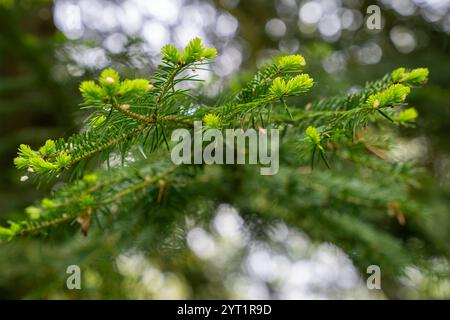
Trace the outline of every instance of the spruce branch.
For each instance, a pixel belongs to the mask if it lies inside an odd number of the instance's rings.
[[[147,166],[139,169],[135,168],[123,170],[121,169],[114,169],[107,172],[103,170],[87,175],[82,179],[75,182],[54,193],[51,198],[44,198],[41,203],[25,209],[31,219],[18,222],[10,222],[10,229],[3,228],[4,232],[3,237],[10,240],[18,236],[23,236],[41,231],[63,223],[76,220],[82,224],[82,222],[98,212],[101,212],[110,205],[119,203],[128,197],[133,198],[133,201],[144,196],[142,192],[149,188],[151,185],[158,186],[162,180],[170,184],[174,173],[177,167],[162,163],[151,169]],[[10,232],[6,234],[5,230],[10,230]],[[87,229],[82,231],[87,234]],[[161,197],[155,197],[155,201]]]
[[[198,37],[187,45],[183,54],[183,60],[174,64],[169,56],[163,56],[164,64],[160,66],[161,71],[155,75],[153,82],[143,79],[125,80],[121,83],[119,74],[113,69],[105,69],[100,76],[98,85],[92,81],[83,82],[80,86],[80,90],[85,100],[84,107],[97,109],[92,118],[94,120],[84,134],[76,134],[66,140],[60,139],[55,143],[51,153],[34,152],[29,148],[25,150],[25,145],[19,149],[19,157],[15,159],[16,166],[20,169],[27,169],[30,173],[38,175],[57,175],[63,170],[103,152],[107,155],[115,149],[121,150],[122,154],[126,152],[131,141],[136,141],[143,138],[147,139],[152,125],[160,126],[163,133],[163,141],[166,141],[163,124],[173,121],[177,122],[178,117],[167,117],[171,103],[178,97],[184,95],[184,90],[174,90],[175,84],[185,81],[190,81],[195,79],[191,76],[185,76],[180,79],[175,79],[183,70],[205,64],[205,59],[212,59],[215,55],[215,49],[205,48]],[[145,105],[154,109],[154,114],[150,116],[132,110],[136,98]],[[157,113],[163,106],[167,106],[163,112]],[[179,121],[186,125],[185,119]],[[121,114],[125,117],[119,117],[117,113]]]
[[[320,158],[329,169],[337,161],[342,165],[352,164],[366,174],[390,172],[393,178],[404,179],[393,173],[391,164],[380,158],[373,160],[365,152],[376,147],[355,137],[364,129],[386,117],[399,125],[411,125],[417,116],[415,109],[404,109],[410,89],[426,83],[428,71],[422,68],[411,70],[400,68],[377,81],[369,82],[360,92],[314,101],[309,109],[292,104],[290,98],[306,94],[315,82],[303,69],[306,63],[301,55],[281,57],[257,73],[248,85],[226,102],[215,106],[197,105],[188,89],[180,89],[182,82],[197,81],[194,75],[189,74],[190,69],[201,68],[217,55],[215,49],[207,48],[196,37],[182,51],[171,45],[162,48],[162,61],[152,79],[120,79],[120,75],[111,68],[102,72],[97,83],[93,81],[85,81],[79,86],[83,99],[82,107],[92,110],[83,132],[65,139],[49,140],[36,151],[25,145],[20,145],[18,157],[14,160],[16,167],[38,177],[57,175],[66,169],[73,167],[84,175],[35,206],[27,208],[28,219],[0,228],[0,237],[5,239],[45,230],[68,221],[78,221],[84,234],[89,228],[91,217],[120,203],[134,202],[151,193],[152,205],[162,208],[164,195],[176,182],[187,185],[196,178],[190,173],[191,167],[176,167],[167,164],[154,167],[150,160],[167,159],[168,154],[163,147],[170,147],[167,137],[171,129],[182,128],[193,129],[194,121],[203,121],[206,128],[223,129],[240,127],[251,128],[277,128],[283,130],[282,139],[289,149],[283,159],[287,169],[292,170],[301,164],[303,158],[310,159],[312,168],[316,158]],[[358,190],[345,187],[345,178],[332,176],[329,171],[314,170],[311,180],[304,179],[304,186],[314,191],[316,196],[324,194],[341,206],[345,205],[378,213],[387,206],[385,199],[397,204],[402,211],[408,196],[398,188],[385,188],[392,194],[361,194]],[[83,165],[96,155],[103,161],[116,151],[124,158],[128,151],[133,153],[133,159],[123,166],[97,170],[95,174],[87,174]],[[318,221],[326,227],[341,225],[333,218],[328,219],[331,210]],[[376,232],[367,220],[360,225],[374,235]],[[209,179],[196,182],[208,189]],[[353,220],[347,217],[342,223],[344,228]],[[141,154],[147,161],[138,161],[135,153]],[[370,245],[372,240],[363,239]],[[298,192],[306,192],[299,187]]]

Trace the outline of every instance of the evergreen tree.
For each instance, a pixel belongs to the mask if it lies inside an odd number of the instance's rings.
[[[196,37],[182,51],[170,44],[162,48],[162,61],[151,79],[124,79],[113,69],[104,70],[97,81],[85,81],[79,86],[83,99],[82,108],[91,110],[82,131],[67,138],[48,140],[36,150],[22,143],[13,164],[24,173],[21,180],[67,182],[41,201],[26,209],[27,216],[0,228],[0,239],[12,243],[22,237],[51,235],[63,239],[65,230],[72,235],[79,230],[88,237],[98,237],[97,246],[107,237],[115,239],[104,246],[104,254],[117,244],[125,248],[145,248],[170,264],[174,256],[186,254],[172,249],[170,257],[162,252],[169,242],[172,247],[183,246],[184,240],[178,235],[186,230],[186,217],[208,223],[219,203],[227,203],[238,209],[255,234],[279,221],[304,231],[314,240],[332,242],[345,250],[363,274],[369,265],[376,264],[381,267],[385,293],[396,298],[405,267],[413,265],[426,272],[433,269],[433,258],[447,256],[449,249],[446,240],[431,221],[430,208],[415,200],[419,170],[413,163],[395,161],[389,153],[396,140],[397,126],[413,126],[418,114],[414,108],[407,107],[407,97],[411,90],[426,83],[428,76],[427,68],[408,69],[399,68],[379,80],[369,82],[359,91],[328,98],[311,97],[309,90],[316,85],[312,77],[304,72],[306,65],[304,58],[299,55],[276,57],[273,62],[256,73],[252,80],[239,92],[228,92],[212,106],[195,97],[197,91],[189,89],[189,83],[199,81],[195,71],[204,69],[216,55],[216,49],[206,47]],[[193,131],[194,121],[203,121],[204,127],[222,130],[233,128],[267,130],[280,129],[280,172],[272,176],[261,176],[257,165],[174,165],[170,158],[171,132],[179,127]]]

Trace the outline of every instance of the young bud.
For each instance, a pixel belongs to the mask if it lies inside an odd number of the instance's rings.
[[[321,137],[319,132],[318,131],[315,127],[309,126],[306,130],[305,132],[308,139],[315,145],[319,145],[321,141]]]
[[[380,105],[380,101],[379,100],[376,100],[373,102],[373,106],[372,104],[373,109],[378,109]]]
[[[48,198],[45,198],[41,200],[41,204],[42,208],[46,209],[49,210],[47,209],[52,209],[56,207],[57,206],[55,202],[55,201],[52,200]]]
[[[83,181],[90,185],[96,183],[98,179],[98,178],[96,174],[88,174],[83,177]]]
[[[42,211],[41,209],[33,206],[32,206],[25,208],[25,211],[29,218],[33,220],[39,219]]]
[[[280,67],[286,71],[298,71],[303,67],[306,65],[305,59],[300,55],[290,55],[288,56],[284,56],[279,59],[278,64]]]
[[[219,128],[221,123],[220,124],[220,119],[217,115],[213,114],[206,114],[203,118],[204,125],[210,128]]]
[[[115,82],[115,80],[111,77],[106,77],[104,81],[106,84],[114,84]]]

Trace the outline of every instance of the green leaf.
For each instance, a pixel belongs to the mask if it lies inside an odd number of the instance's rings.
[[[36,151],[32,150],[30,146],[24,144],[20,144],[18,152],[19,156],[21,156],[25,158],[30,158],[38,155],[38,153]]]
[[[96,84],[95,82],[90,80],[91,81],[85,81],[81,83],[79,89],[83,97],[87,100],[103,100],[105,94],[101,87]]]
[[[306,130],[305,132],[307,137],[313,145],[319,145],[321,141],[321,136],[316,127],[309,126]]]
[[[203,44],[201,39],[197,37],[193,39],[188,43],[183,52],[182,57],[183,62],[187,64],[196,61],[202,61],[205,59],[214,59],[217,55],[217,50],[213,48],[205,48]]]
[[[57,163],[60,168],[67,168],[70,164],[71,160],[71,156],[69,155],[65,152],[61,152],[57,157]]]
[[[44,173],[58,169],[58,166],[50,162],[45,160],[39,156],[34,156],[36,157],[30,158],[30,167],[34,169],[36,172],[40,173]]]
[[[418,117],[418,113],[416,109],[414,108],[408,108],[403,110],[395,116],[395,121],[402,124],[413,121]]]
[[[91,124],[89,124],[93,127],[91,128],[95,128],[99,126],[103,123],[104,123],[106,119],[107,119],[105,115],[101,115],[97,117],[96,117],[91,120]]]
[[[290,55],[288,56],[284,56],[279,59],[278,64],[284,71],[292,72],[295,71],[300,71],[306,64],[304,57],[300,55]]]
[[[426,68],[417,68],[415,69],[414,69],[409,73],[404,76],[403,81],[404,82],[406,83],[421,84],[425,83],[428,79],[429,74],[429,70]]]
[[[294,95],[299,94],[305,92],[311,88],[313,86],[314,82],[312,78],[307,74],[301,74],[289,80],[286,86],[286,90],[288,95]]]
[[[126,79],[121,83],[119,91],[119,94],[124,95],[135,95],[142,94],[148,90],[150,83],[148,80],[144,79],[136,79],[132,80]]]
[[[406,69],[402,67],[397,69],[392,72],[391,77],[394,82],[400,82],[404,76],[406,72]]]
[[[113,69],[110,68],[108,69],[103,70],[99,78],[99,82],[102,87],[109,88],[109,89],[114,88],[118,88],[120,85],[120,77],[118,73]]]
[[[33,206],[32,206],[25,208],[25,212],[31,220],[36,220],[40,218],[42,211],[41,209]]]
[[[43,198],[41,202],[41,204],[42,208],[47,209],[52,209],[56,207],[56,203],[52,200],[48,198]]]
[[[29,160],[27,158],[21,157],[18,157],[14,158],[14,165],[19,169],[24,169],[28,167],[29,167]]]
[[[377,110],[384,107],[393,106],[404,102],[407,96],[410,92],[410,88],[402,84],[393,84],[387,89],[383,91],[370,95],[366,102],[367,106]]]
[[[204,125],[207,127],[212,128],[219,128],[221,124],[220,118],[217,115],[213,114],[206,114],[203,118]]]
[[[204,47],[200,38],[196,37],[189,42],[185,48],[183,54],[183,59],[185,63],[189,63],[199,59],[201,58],[203,53]]]
[[[49,156],[53,154],[55,152],[56,148],[54,140],[48,139],[44,145],[40,149],[39,147],[39,152],[44,156]]]
[[[203,57],[207,59],[215,59],[217,56],[217,50],[214,48],[205,48],[203,51]]]
[[[391,77],[394,82],[398,82],[407,84],[416,85],[421,85],[425,83],[428,79],[429,74],[429,70],[426,68],[418,68],[414,69],[409,72],[407,72],[405,68],[398,68],[392,72]]]
[[[271,94],[277,97],[281,97],[287,95],[296,95],[305,92],[312,87],[314,83],[313,79],[309,77],[310,76],[306,74],[302,74],[292,78],[286,83],[284,79],[280,77],[278,77],[274,80],[270,89]]]
[[[0,239],[8,239],[14,236],[15,234],[15,232],[8,228],[5,228],[0,226]]]
[[[286,92],[287,91],[286,84],[285,80],[280,77],[278,77],[273,80],[272,85],[269,90],[272,95],[278,97],[282,97]]]
[[[163,60],[170,62],[174,63],[172,64],[177,64],[180,62],[181,58],[181,54],[177,48],[173,45],[171,44],[167,44],[169,45],[164,46],[161,51]]]
[[[81,207],[86,207],[92,205],[94,203],[94,199],[92,195],[83,195],[80,199],[80,203]]]
[[[86,174],[85,176],[84,174],[83,181],[90,185],[95,184],[97,182],[98,178],[99,177],[95,174]]]

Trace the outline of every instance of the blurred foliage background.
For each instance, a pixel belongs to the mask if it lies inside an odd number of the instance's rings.
[[[25,207],[48,192],[54,186],[42,184],[37,190],[33,184],[21,182],[12,162],[20,142],[39,147],[46,138],[65,136],[81,128],[83,115],[78,106],[81,100],[78,90],[79,81],[96,77],[101,69],[110,65],[131,77],[148,75],[157,62],[160,46],[171,42],[183,47],[190,38],[199,36],[220,50],[211,75],[204,75],[207,85],[201,93],[205,99],[215,99],[227,88],[238,89],[253,71],[278,53],[302,53],[309,63],[308,72],[316,79],[315,95],[323,97],[356,89],[369,80],[378,78],[398,67],[429,67],[431,80],[423,89],[415,90],[410,102],[421,114],[416,128],[401,130],[404,141],[396,149],[395,156],[414,161],[426,170],[420,174],[421,188],[415,196],[429,207],[445,248],[449,245],[450,165],[450,0],[395,0],[391,1],[325,0],[228,0],[206,1],[184,0],[151,1],[139,0],[108,1],[102,0],[0,0],[0,166],[0,222],[22,216]],[[402,287],[382,292],[367,291],[364,280],[343,251],[331,243],[317,243],[301,232],[280,222],[262,239],[253,239],[238,211],[224,204],[218,208],[207,227],[193,226],[187,234],[186,247],[160,251],[150,259],[140,250],[120,252],[113,235],[97,238],[98,229],[86,238],[77,234],[59,246],[61,238],[55,237],[16,241],[0,247],[0,298],[386,298],[450,298],[450,282],[448,276],[448,261],[437,261],[436,274],[443,274],[444,280],[433,281],[433,277],[422,274],[412,266],[407,270]],[[65,290],[66,266],[79,263],[83,270],[83,291]],[[365,29],[366,9],[371,3],[381,6],[382,30]],[[283,279],[275,279],[280,272],[289,275]]]

